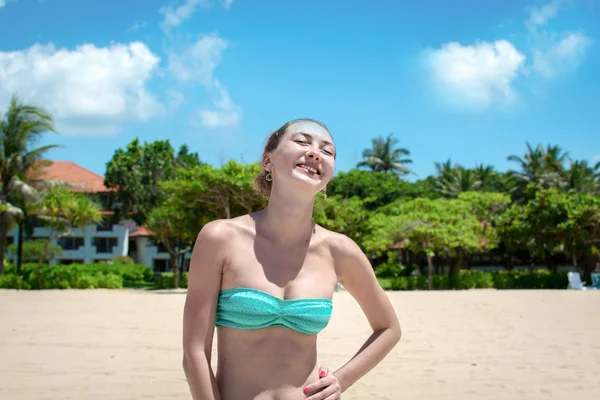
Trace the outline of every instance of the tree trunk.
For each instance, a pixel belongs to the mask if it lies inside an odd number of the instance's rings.
[[[557,263],[556,256],[554,255],[552,255],[548,258],[547,263],[547,267],[551,272],[555,272],[557,268]]]
[[[4,260],[6,248],[7,230],[7,226],[4,213],[3,211],[0,215],[0,275],[4,274]]]
[[[21,275],[22,258],[24,229],[24,222],[20,221],[19,225],[18,236],[18,241],[17,262],[17,275]]]
[[[44,259],[46,256],[47,252],[50,242],[53,239],[49,238],[44,245],[44,247],[41,255],[40,255],[36,269],[37,289],[41,289],[40,276],[41,271],[40,270],[41,264]]]
[[[572,255],[573,268],[574,267],[576,271],[576,272],[580,272],[579,267],[577,261],[577,256],[574,252]]]
[[[592,255],[586,255],[585,257],[584,255],[582,262],[583,276],[588,277],[589,277],[594,270],[595,269],[596,259],[595,261],[596,256]]]
[[[505,260],[505,269],[508,271],[512,271],[514,268],[514,260],[512,256],[510,255],[508,255]]]
[[[174,287],[176,290],[179,286],[180,274],[178,259],[178,254],[174,254],[176,255],[172,258],[172,267],[174,275]]]
[[[432,262],[432,258],[431,256],[427,256],[428,266],[428,290],[432,290],[432,273],[433,267]]]
[[[449,271],[449,275],[450,277],[457,274],[459,270],[460,270],[464,263],[464,253],[462,249],[458,248],[456,251],[456,255],[457,256],[452,259],[452,263]]]

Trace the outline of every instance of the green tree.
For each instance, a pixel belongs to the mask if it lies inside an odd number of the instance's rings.
[[[397,202],[385,209],[389,214],[379,214],[371,219],[372,228],[371,233],[365,241],[365,248],[381,252],[396,244],[415,253],[425,252],[428,264],[428,284],[431,289],[432,279],[433,257],[440,255],[456,257],[462,252],[488,251],[498,245],[498,237],[495,229],[488,224],[482,223],[475,214],[473,204],[467,201],[459,199],[438,199],[434,200],[426,199],[416,199],[406,202]],[[455,274],[456,270],[450,269],[450,275]]]
[[[413,162],[410,158],[401,158],[410,156],[410,150],[400,147],[396,149],[399,139],[393,137],[392,133],[385,138],[381,136],[372,139],[372,148],[363,150],[363,160],[358,163],[356,167],[369,167],[372,171],[387,172],[394,172],[400,175],[406,175],[412,171],[405,165]]]
[[[19,197],[27,197],[32,195],[32,189],[21,180],[35,164],[40,160],[47,151],[58,146],[50,145],[32,148],[45,132],[56,132],[52,116],[42,109],[31,105],[25,104],[17,96],[13,96],[0,124],[0,178],[1,182],[0,197],[0,274],[4,273],[4,263],[6,240],[8,232],[12,227],[15,220],[22,218],[23,214],[22,210],[9,203],[9,197],[12,193]]]
[[[143,225],[146,221],[150,212],[161,203],[167,197],[160,187],[160,182],[175,179],[177,168],[191,168],[201,164],[196,153],[189,153],[187,146],[182,146],[176,156],[173,148],[168,140],[160,140],[149,143],[140,144],[139,138],[135,138],[125,149],[117,149],[107,165],[105,177],[105,184],[108,188],[116,190],[112,193],[112,201],[116,206],[118,214],[132,218],[137,224]]]
[[[207,164],[191,169],[178,169],[178,178],[171,181],[165,181],[160,187],[172,194],[175,200],[179,206],[188,211],[187,215],[191,218],[195,218],[200,227],[211,220],[223,218],[230,218],[255,211],[266,205],[264,199],[254,191],[252,184],[254,176],[260,172],[261,168],[258,163],[243,165],[232,160],[224,165],[220,169]]]
[[[370,213],[365,209],[363,201],[359,197],[354,197],[346,199],[339,196],[333,196],[324,200],[318,197],[313,210],[313,218],[314,222],[328,229],[348,236],[358,243],[361,243],[362,239],[368,232],[369,225],[368,224]]]
[[[549,145],[545,148],[540,144],[534,148],[528,143],[526,143],[527,151],[523,157],[512,155],[508,156],[508,160],[519,164],[521,170],[513,170],[509,171],[509,176],[513,183],[513,189],[515,198],[520,201],[527,201],[526,194],[531,192],[527,192],[526,189],[529,184],[534,184],[540,187],[547,188],[560,185],[561,176],[564,175],[564,163],[568,155],[560,147]]]
[[[22,257],[23,261],[31,263],[38,262],[41,256],[43,263],[48,263],[55,258],[63,253],[63,249],[59,244],[53,243],[47,245],[47,239],[36,239],[24,242],[22,246]],[[18,244],[14,243],[8,246],[9,254],[16,255],[18,251]]]
[[[565,190],[577,193],[581,193],[600,194],[600,162],[596,163],[593,167],[588,164],[587,161],[577,161],[569,160],[569,168],[564,170],[561,175],[562,181],[560,187]]]
[[[591,255],[600,242],[600,199],[595,196],[583,193],[563,193],[558,188],[542,189],[532,184],[528,189],[534,194],[526,204],[513,207],[504,215],[499,224],[502,239],[514,251],[521,248],[527,249],[533,258],[547,260],[549,269],[555,270],[556,266],[554,258],[557,254],[563,252],[572,259],[573,266],[578,269],[580,256]]]
[[[75,228],[85,228],[86,225],[98,223],[102,221],[102,216],[101,207],[97,204],[85,194],[74,192],[67,187],[59,185],[54,185],[42,192],[37,211],[37,217],[45,227],[49,230],[49,234],[39,259],[36,272],[38,279],[38,288],[39,286],[39,279],[40,267],[47,254],[48,249],[51,243],[63,237],[70,236]]]
[[[172,196],[159,206],[153,209],[149,216],[147,223],[148,228],[155,233],[158,239],[166,248],[170,256],[170,261],[174,276],[174,288],[178,288],[181,274],[180,257],[191,249],[191,245],[195,237],[192,236],[189,227],[194,225],[192,219],[186,214],[186,210],[182,207],[174,200],[174,196]]]
[[[482,181],[478,177],[476,172],[472,170],[466,169],[459,165],[452,165],[451,160],[449,160],[443,163],[435,163],[435,167],[437,171],[438,176],[433,182],[433,190],[442,196],[448,198],[456,198],[463,192],[480,190],[482,187]]]
[[[372,172],[364,170],[354,169],[345,172],[341,172],[330,181],[327,188],[327,195],[330,197],[339,196],[346,199],[357,197],[361,199],[365,208],[369,210],[374,210],[380,207],[391,203],[400,198],[412,199],[419,197],[434,197],[437,195],[430,191],[429,187],[424,181],[410,182],[403,181],[395,174],[391,174],[383,172]]]

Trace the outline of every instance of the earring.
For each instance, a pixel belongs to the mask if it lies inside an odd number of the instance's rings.
[[[267,172],[266,176],[265,174],[265,179],[266,181],[270,182],[274,179],[273,178],[270,172]]]

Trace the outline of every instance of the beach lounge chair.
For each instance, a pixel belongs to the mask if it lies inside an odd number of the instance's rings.
[[[600,289],[600,273],[591,273],[592,284],[591,286],[597,289]]]
[[[597,287],[589,286],[585,286],[585,282],[581,282],[581,277],[579,272],[568,272],[568,279],[569,283],[567,289],[584,290],[595,290],[596,288]]]

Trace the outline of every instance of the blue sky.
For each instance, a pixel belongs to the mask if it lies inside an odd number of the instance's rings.
[[[526,142],[561,145],[573,159],[600,160],[600,3],[596,0],[515,1],[486,2],[472,0],[370,1],[128,0],[124,1],[26,0],[0,0],[0,107],[5,108],[11,94],[18,93],[27,101],[47,108],[55,116],[60,134],[47,136],[42,143],[57,143],[66,147],[48,154],[52,160],[70,160],[101,174],[116,148],[125,146],[137,135],[143,142],[168,138],[176,148],[185,143],[205,161],[217,166],[230,159],[246,162],[258,161],[268,133],[290,119],[301,117],[319,118],[330,128],[338,149],[337,171],[353,169],[373,137],[393,133],[411,153],[412,168],[420,179],[434,172],[434,162],[450,159],[469,168],[480,162],[504,170],[513,166],[505,158],[511,154],[523,155]]]

